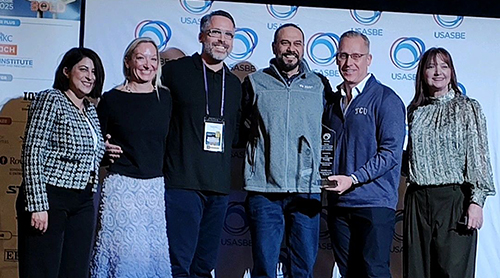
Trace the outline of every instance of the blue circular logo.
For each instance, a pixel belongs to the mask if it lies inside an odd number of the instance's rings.
[[[225,217],[224,222],[223,228],[225,232],[233,236],[241,236],[248,232],[249,228],[248,221],[244,205],[244,202],[230,202],[228,205]]]
[[[229,57],[233,59],[239,61],[248,59],[253,53],[258,43],[258,38],[257,33],[253,30],[249,28],[237,28],[235,32],[234,40],[233,45],[233,49]]]
[[[462,94],[465,95],[466,95],[467,91],[466,88],[462,83],[458,82],[458,87]]]
[[[395,227],[394,232],[393,239],[398,242],[403,242],[403,234],[400,233],[400,230],[397,229],[397,226],[403,223],[404,214],[404,210],[397,210],[395,214]],[[402,232],[402,229],[401,230]]]
[[[211,7],[213,2],[214,1],[200,1],[184,0],[180,0],[181,7],[186,11],[192,14],[198,15],[206,13]]]
[[[381,17],[382,12],[378,11],[364,12],[360,12],[356,10],[350,10],[350,13],[352,17],[357,23],[368,26],[373,25],[378,22],[378,21]]]
[[[390,52],[390,57],[393,64],[398,68],[404,70],[410,70],[414,69],[417,65],[422,54],[425,50],[425,46],[424,42],[420,39],[415,37],[401,37],[394,42],[391,47]]]
[[[339,40],[339,36],[333,33],[320,33],[322,32],[314,34],[308,41],[307,46],[307,54],[310,60],[314,63],[321,66],[326,66],[330,65],[334,62],[337,53]]]
[[[449,16],[437,15],[433,15],[433,17],[436,23],[441,27],[448,29],[452,29],[456,28],[461,25],[465,17],[461,16]]]
[[[170,27],[166,23],[162,21],[150,20],[144,20],[137,25],[135,31],[135,38],[144,37],[148,37],[152,39],[157,45],[160,52],[166,50],[168,41],[170,40],[172,33]]]
[[[282,20],[288,20],[294,17],[298,10],[298,6],[278,6],[271,4],[267,4],[267,9],[270,15],[277,19]]]

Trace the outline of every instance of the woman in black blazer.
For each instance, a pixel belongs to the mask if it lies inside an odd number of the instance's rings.
[[[59,277],[88,278],[91,242],[94,229],[94,215],[93,194],[97,186],[99,165],[104,152],[104,145],[95,108],[88,98],[98,98],[101,94],[104,78],[104,70],[100,59],[94,51],[84,48],[73,48],[66,53],[56,71],[53,88],[38,93],[29,110],[22,155],[23,163],[23,182],[17,202],[18,226],[19,271],[20,277]]]

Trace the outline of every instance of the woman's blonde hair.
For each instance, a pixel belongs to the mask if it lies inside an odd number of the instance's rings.
[[[165,88],[161,83],[161,65],[159,51],[157,46],[155,42],[151,38],[145,37],[141,37],[135,39],[130,42],[125,51],[123,59],[123,72],[125,79],[124,85],[129,81],[130,75],[130,70],[127,66],[127,61],[131,59],[133,54],[135,50],[140,44],[145,43],[150,43],[155,46],[156,54],[158,59],[157,72],[155,77],[152,81],[153,85],[157,91],[159,87],[160,88]]]

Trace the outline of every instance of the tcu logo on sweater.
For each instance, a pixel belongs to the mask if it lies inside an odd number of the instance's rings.
[[[356,107],[355,110],[355,114],[359,114],[366,115],[367,113],[367,108],[363,107]]]

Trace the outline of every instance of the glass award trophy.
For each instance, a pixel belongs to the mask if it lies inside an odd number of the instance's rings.
[[[332,185],[332,182],[328,181],[329,176],[333,175],[333,169],[332,171],[334,161],[334,157],[336,138],[336,132],[332,129],[323,124],[322,123],[321,146],[321,160],[320,167],[321,185]]]

